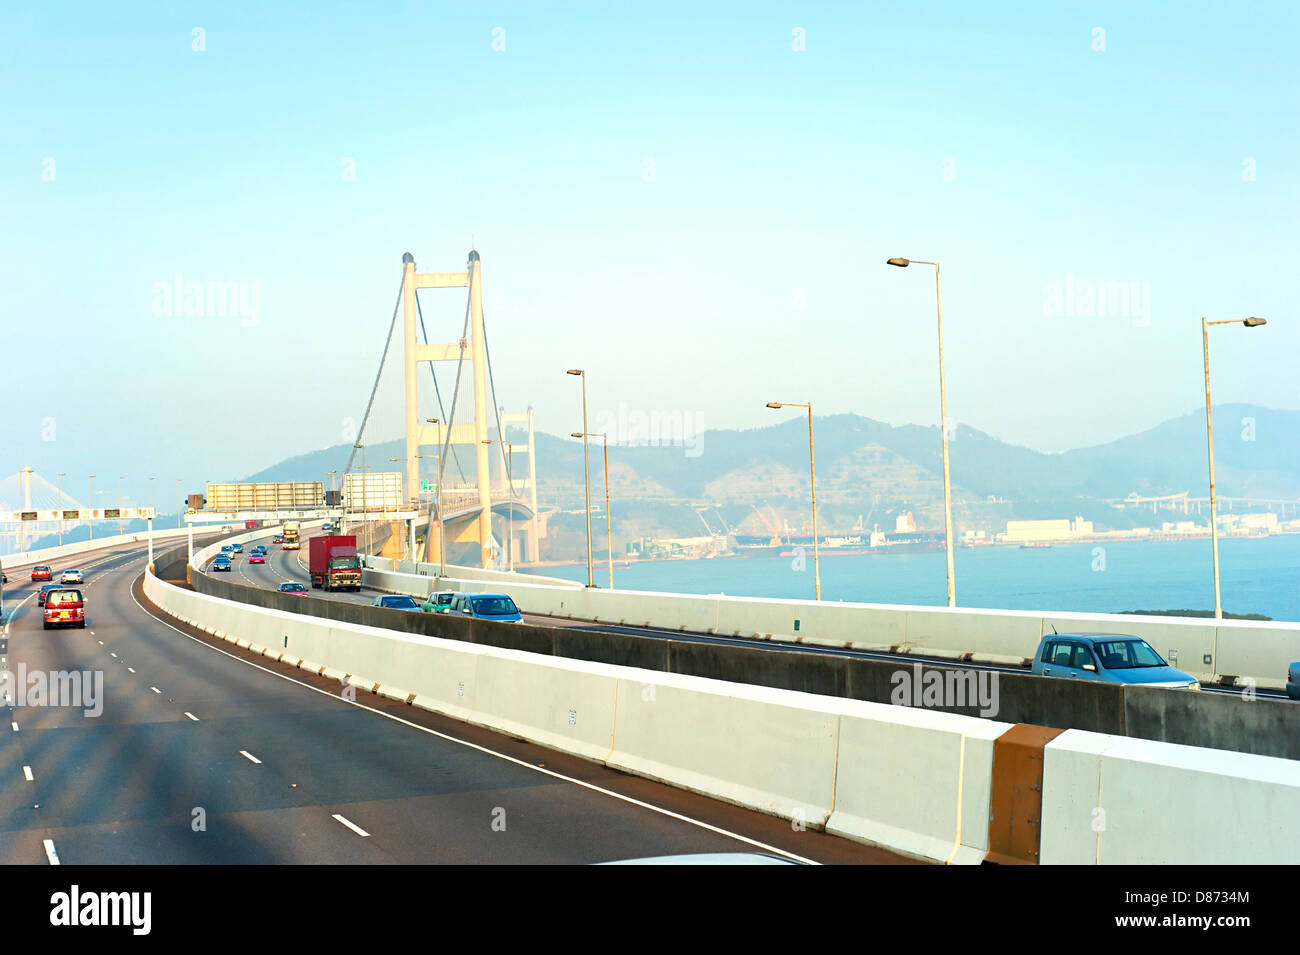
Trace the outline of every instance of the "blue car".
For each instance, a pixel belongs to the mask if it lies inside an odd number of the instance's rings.
[[[213,572],[231,572],[232,568],[232,563],[229,557],[224,554],[220,554],[214,560],[212,566]]]
[[[420,603],[409,595],[380,595],[373,600],[372,606],[390,609],[411,610],[420,610]]]
[[[1188,674],[1172,667],[1145,641],[1136,636],[1110,633],[1066,633],[1044,636],[1031,667],[1031,672],[1037,675],[1088,680],[1133,686],[1155,686],[1200,690],[1200,682]]]
[[[450,606],[445,612],[452,615],[468,616],[478,619],[517,623],[523,622],[519,609],[508,595],[500,594],[483,593],[481,594],[456,594],[452,599]]]
[[[1300,662],[1293,662],[1289,664],[1286,691],[1288,698],[1295,700],[1300,699]]]

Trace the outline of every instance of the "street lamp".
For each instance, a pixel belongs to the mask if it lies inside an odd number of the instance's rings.
[[[936,288],[936,302],[938,317],[938,339],[941,410],[941,427],[944,491],[948,604],[951,608],[956,606],[955,593],[954,548],[949,459],[948,418],[946,408],[946,393],[942,330],[942,317],[939,263],[896,257],[887,260],[888,265],[905,268],[912,264],[931,265],[935,268]]]
[[[413,518],[408,524],[409,536],[409,556],[412,561],[416,560],[414,540],[414,528],[415,522]],[[408,460],[407,458],[390,458],[390,462],[404,462]],[[414,454],[410,459],[418,460],[423,459],[424,456],[420,454]],[[418,508],[418,495],[415,501]]]
[[[61,492],[61,477],[66,476],[66,472],[59,472],[57,476],[58,500],[59,513],[58,520],[59,547],[64,543],[62,537],[63,533],[62,522],[63,524],[63,514]]]
[[[582,383],[583,407],[584,479],[586,498],[587,563],[588,567],[588,587],[595,587],[592,552],[591,519],[588,440],[586,436],[588,432],[587,415],[587,407],[585,387],[585,371],[581,369],[569,369],[567,374],[581,377]]]
[[[87,519],[89,539],[93,541],[93,523],[91,515],[91,510],[93,507],[93,495],[91,489],[91,481],[97,476],[92,474],[88,476],[87,514]]]
[[[609,588],[613,589],[612,527],[612,517],[610,511],[610,492],[608,470],[607,439],[607,433],[590,434],[590,437],[598,436],[602,438],[604,461],[604,478],[607,532],[607,550],[609,565]],[[571,433],[572,437],[576,438],[589,436],[579,433]]]
[[[179,530],[182,526],[183,509],[182,506],[182,490],[183,478],[177,479],[178,489],[178,510],[177,527]]]
[[[814,560],[815,596],[816,601],[821,599],[821,592],[819,570],[819,552],[817,512],[815,490],[815,474],[812,413],[811,402],[805,403],[792,403],[768,402],[766,408],[779,409],[785,407],[799,407],[807,409],[808,417],[810,452],[810,471]]]
[[[363,460],[361,469],[362,473],[362,503],[363,521],[366,534],[367,556],[369,556],[371,544],[370,524],[368,514],[368,484],[367,469],[365,461],[365,448],[363,444],[357,443],[353,448],[361,450]]]
[[[1209,483],[1211,520],[1215,608],[1215,619],[1222,619],[1220,588],[1220,568],[1218,544],[1217,516],[1210,388],[1210,373],[1208,343],[1208,326],[1242,323],[1247,328],[1259,327],[1266,324],[1266,319],[1254,317],[1243,319],[1208,321],[1204,316],[1202,320],[1206,398],[1207,440],[1209,467]],[[1217,670],[1217,650],[1214,666]]]
[[[123,522],[121,517],[122,503],[122,482],[125,478],[125,476],[119,476],[119,521],[119,536],[124,533]]]
[[[440,572],[439,577],[445,576],[445,527],[443,522],[442,499],[442,488],[443,478],[441,453],[443,448],[442,427],[438,418],[427,418],[426,422],[438,426],[438,450],[435,463],[437,473],[436,484],[436,504],[438,520]]]

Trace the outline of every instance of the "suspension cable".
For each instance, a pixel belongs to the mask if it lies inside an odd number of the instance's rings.
[[[347,464],[344,470],[345,475],[350,473],[357,450],[356,445],[361,442],[370,415],[390,346],[397,318],[402,302],[405,279],[405,273],[403,268],[403,280],[400,284],[394,309],[380,364],[359,430],[351,448]]]
[[[429,361],[429,365],[441,418],[445,422],[450,426],[450,422],[446,415],[433,361]],[[416,302],[422,336],[425,344],[430,343],[424,321],[417,291],[416,296]],[[453,445],[451,451],[455,463],[462,482],[467,480]],[[440,458],[444,450],[440,448]]]

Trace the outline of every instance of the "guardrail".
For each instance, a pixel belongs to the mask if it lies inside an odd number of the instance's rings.
[[[578,660],[413,634],[256,606],[175,587],[147,574],[144,592],[155,605],[186,623],[259,654],[385,696],[743,806],[934,861],[1155,862],[1290,863],[1300,851],[1300,828],[1282,823],[1300,813],[1300,762],[1071,731],[1066,733],[958,715]],[[464,620],[464,624],[509,630],[517,625]],[[1207,817],[1221,833],[1205,843]],[[1038,754],[1031,760],[1007,758],[1016,750]]]
[[[819,646],[911,654],[1005,665],[1022,665],[1032,659],[1044,634],[1097,631],[1131,634],[1145,639],[1174,665],[1202,681],[1283,689],[1289,664],[1300,659],[1300,623],[1224,620],[1117,614],[1060,613],[776,599],[592,589],[519,574],[487,577],[448,565],[449,577],[428,582],[392,580],[392,589],[405,590],[409,586],[437,589],[496,590],[508,592],[525,612],[601,622],[806,643]],[[377,573],[384,567],[370,561]]]

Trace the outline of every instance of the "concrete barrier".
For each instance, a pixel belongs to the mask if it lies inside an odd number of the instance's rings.
[[[909,854],[960,864],[981,862],[988,851],[994,741],[1013,724],[914,709],[855,703],[856,712],[844,712],[840,722],[834,811],[826,831],[863,841],[893,846]]]
[[[1300,659],[1300,623],[1203,619],[1124,614],[1095,614],[936,607],[674,594],[584,588],[569,582],[542,582],[530,575],[472,571],[448,565],[449,577],[425,576],[423,569],[436,571],[437,565],[420,565],[421,575],[405,575],[391,568],[382,570],[367,571],[376,587],[424,595],[438,589],[508,592],[525,612],[586,620],[804,643],[826,647],[881,650],[1010,666],[1032,659],[1044,633],[1090,631],[1123,633],[1142,637],[1179,668],[1204,682],[1217,682],[1221,676],[1267,689],[1283,689],[1289,663]]]
[[[872,720],[879,733],[892,723],[925,725],[928,733],[914,733],[897,748],[935,745],[934,772],[926,783],[951,787],[950,804],[966,806],[962,779],[988,780],[992,751],[963,749],[961,737],[982,738],[997,727],[977,718],[906,712],[897,708],[614,665],[573,660],[432,637],[424,637],[253,606],[175,587],[149,574],[144,581],[147,597],[166,611],[221,638],[357,686],[615,767],[820,828],[832,817],[839,798],[857,810],[842,817],[844,834],[935,861],[977,861],[978,846],[955,858],[949,821],[938,823],[942,835],[935,837],[918,815],[909,808],[915,797],[900,784],[856,803],[849,783],[837,784],[841,726],[846,716]],[[865,743],[853,742],[847,750],[856,760]],[[435,615],[417,615],[440,625],[478,621],[438,621]],[[868,819],[878,824],[874,830],[859,824]],[[962,777],[962,752],[969,775]],[[928,805],[944,804],[937,795]],[[983,757],[990,765],[972,765]]]
[[[256,607],[172,586],[148,573],[145,594],[163,610],[232,642],[355,685],[622,769],[921,858],[956,863],[980,862],[988,850],[994,743],[1011,725],[990,720],[529,653]],[[1044,748],[1040,860],[1048,863],[1290,862],[1300,848],[1300,828],[1291,823],[1300,809],[1300,762],[1069,730]],[[437,620],[438,615],[409,615],[432,626],[477,625],[478,621]],[[492,625],[523,634],[533,628]],[[1187,700],[1197,695],[1152,690]]]
[[[1293,864],[1300,851],[1300,762],[1069,730],[1045,746],[1041,858],[1043,864]]]

